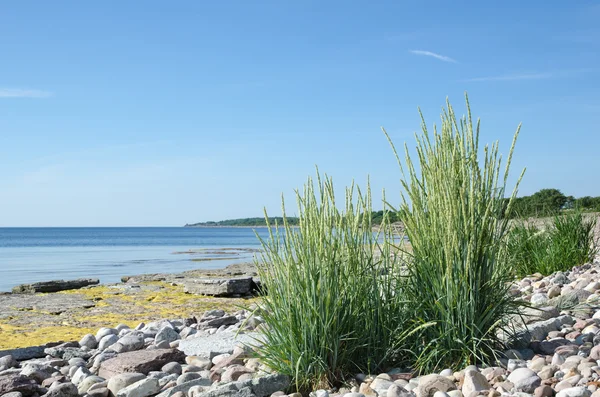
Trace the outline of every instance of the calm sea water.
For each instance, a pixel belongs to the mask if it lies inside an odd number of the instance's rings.
[[[251,228],[191,228],[175,227],[171,228],[0,228],[0,291],[7,291],[19,284],[56,279],[99,278],[102,283],[118,282],[122,276],[147,273],[176,272],[199,268],[221,268],[233,263],[251,261],[254,255],[252,251],[259,248],[259,242]],[[257,232],[262,236],[267,237],[268,230],[259,228]]]

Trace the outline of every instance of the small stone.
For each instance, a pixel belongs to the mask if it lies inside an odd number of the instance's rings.
[[[178,377],[176,382],[178,386],[179,385],[186,383],[195,379],[197,379],[201,378],[201,374],[194,372],[186,372],[188,373],[184,373]]]
[[[97,347],[98,343],[95,336],[91,334],[86,334],[79,342],[80,347],[87,347],[91,349],[95,349]]]
[[[488,382],[484,375],[479,372],[472,370],[467,370],[465,373],[462,389],[463,395],[467,396],[471,396],[473,392],[478,392],[491,389],[491,387]]]
[[[80,382],[77,388],[80,395],[87,393],[90,388],[95,384],[105,382],[105,379],[101,377],[93,375],[87,377],[82,381]]]
[[[574,387],[565,389],[560,391],[556,394],[556,397],[590,397],[591,393],[586,387],[582,386],[577,386],[579,387]]]
[[[358,391],[366,397],[378,397],[379,394],[373,389],[372,389],[368,383],[362,382]]]
[[[533,393],[535,389],[541,384],[541,378],[533,371],[528,368],[518,368],[509,375],[507,379],[512,383],[517,390],[522,391],[526,393]]]
[[[101,387],[103,388],[99,388],[92,390],[88,390],[87,395],[89,397],[108,397],[109,393],[109,389],[105,387]]]
[[[102,351],[106,349],[110,346],[118,342],[119,340],[118,336],[115,334],[108,334],[99,339],[98,348],[101,352]]]
[[[145,375],[141,373],[123,373],[115,376],[109,379],[108,384],[108,388],[112,394],[116,396],[118,392],[122,389],[143,379],[145,379]]]
[[[118,397],[147,397],[155,394],[159,392],[160,388],[158,380],[150,378],[145,378],[122,389],[115,395]]]
[[[167,326],[163,326],[156,335],[155,338],[155,344],[158,344],[162,342],[166,342],[169,343],[174,341],[180,339],[180,337],[178,333],[171,327]]]
[[[161,371],[170,374],[174,374],[181,375],[182,373],[182,365],[176,362],[172,362],[164,365],[161,369]]]
[[[435,393],[437,391],[447,392],[451,390],[456,390],[456,385],[452,381],[445,377],[435,374],[420,377],[419,380],[416,394],[420,397],[432,397]]]
[[[75,385],[79,385],[86,378],[91,375],[91,372],[86,368],[88,367],[74,367],[77,368],[77,369],[72,377],[72,381]]]
[[[103,327],[98,330],[95,336],[96,340],[99,341],[104,337],[108,335],[117,335],[118,333],[117,329]]]
[[[77,388],[74,384],[70,382],[64,383],[54,383],[48,390],[44,397],[74,397],[78,396],[78,392]]]

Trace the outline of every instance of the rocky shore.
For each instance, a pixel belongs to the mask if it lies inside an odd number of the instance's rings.
[[[39,288],[55,290],[60,286],[55,283],[40,283],[16,287],[18,293],[0,294],[0,350],[19,347],[25,347],[53,342],[77,340],[86,333],[94,333],[96,329],[121,323],[134,328],[138,323],[168,318],[183,318],[200,315],[205,311],[213,309],[236,311],[254,303],[254,293],[260,282],[256,277],[254,264],[235,264],[224,269],[210,270],[196,270],[179,273],[130,276],[123,277],[123,283],[104,285],[93,285],[82,287],[81,282],[71,282],[59,283],[61,287],[79,288],[50,293],[34,293]]]
[[[43,396],[50,397],[88,396],[93,397],[151,397],[283,396],[290,386],[288,377],[272,373],[253,356],[251,347],[260,344],[261,317],[244,310],[223,310],[216,308],[197,316],[183,316],[132,326],[123,323],[94,330],[76,341],[33,348],[0,351],[0,394],[15,397]],[[514,324],[523,324],[516,339],[492,367],[448,368],[433,374],[415,374],[407,368],[390,368],[383,374],[357,374],[338,390],[313,390],[313,397],[343,396],[348,397],[495,397],[506,396],[529,397],[600,397],[600,261],[544,277],[536,274],[514,282],[511,292],[532,304]],[[146,276],[134,283],[157,283],[172,282],[171,276]],[[192,295],[197,300],[226,298],[202,298]]]

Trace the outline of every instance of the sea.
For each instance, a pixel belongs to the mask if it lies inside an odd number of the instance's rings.
[[[141,274],[179,272],[195,269],[209,269],[222,268],[234,263],[251,262],[261,247],[255,231],[263,238],[268,238],[268,228],[229,228],[225,227],[211,228],[181,227],[92,227],[87,228],[0,228],[0,291],[9,291],[15,286],[20,284],[60,279],[98,278],[102,284],[119,282],[122,276]]]

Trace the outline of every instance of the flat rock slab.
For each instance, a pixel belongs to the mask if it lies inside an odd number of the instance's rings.
[[[24,311],[37,311],[56,315],[74,309],[85,309],[94,307],[96,303],[80,295],[58,294],[41,295],[19,294],[12,294],[10,295],[0,295],[0,305],[3,309],[0,315],[0,319],[5,315],[15,315],[15,312]]]
[[[214,296],[221,296],[244,295],[249,294],[253,288],[253,282],[252,277],[237,277],[239,278],[219,279],[211,279],[207,278],[203,279],[197,279],[187,280],[182,283],[185,293]]]
[[[180,341],[178,349],[182,351],[189,356],[198,356],[211,359],[218,354],[228,353],[232,353],[235,346],[240,345],[254,346],[260,344],[261,334],[256,332],[250,333],[242,333],[238,334],[230,332],[220,332],[215,334],[206,336],[201,336],[194,338],[190,338]]]
[[[183,362],[185,359],[185,354],[179,350],[171,349],[156,349],[154,350],[144,350],[121,353],[115,357],[102,362],[98,374],[101,377],[108,379],[119,374],[129,372],[135,372],[147,375],[151,371],[158,371],[166,364],[170,362]]]
[[[45,293],[76,289],[82,288],[86,286],[99,284],[99,279],[91,279],[80,278],[82,279],[68,280],[55,280],[19,285],[13,288],[12,292],[16,294],[22,294]]]

